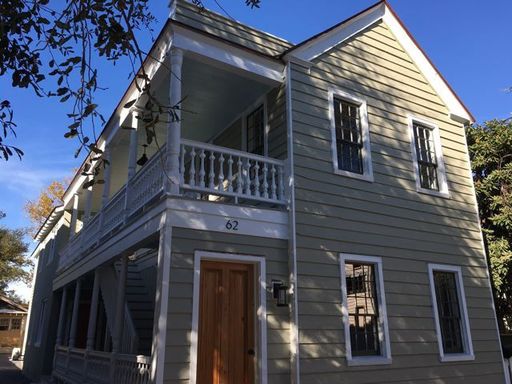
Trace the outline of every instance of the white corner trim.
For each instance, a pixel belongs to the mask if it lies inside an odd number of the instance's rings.
[[[367,107],[366,100],[340,89],[330,87],[328,90],[328,110],[330,123],[331,137],[331,150],[333,165],[333,169],[336,174],[350,177],[370,182],[374,182],[371,154],[371,147]],[[359,109],[362,139],[363,141],[362,155],[363,165],[363,174],[361,174],[339,169],[338,162],[338,158],[336,142],[335,115],[334,108],[334,98],[339,98],[358,105]]]
[[[441,362],[472,360],[475,358],[474,356],[471,333],[469,323],[464,286],[462,276],[462,270],[460,266],[440,264],[428,264],[428,268],[430,288],[438,344],[440,359]],[[457,293],[459,301],[459,309],[462,315],[462,328],[464,348],[465,352],[460,354],[445,354],[442,345],[442,336],[440,326],[433,272],[438,271],[452,272],[456,274]]]
[[[427,119],[408,114],[407,117],[410,137],[412,162],[415,176],[416,188],[418,192],[441,197],[450,198],[445,166],[443,156],[443,150],[440,138],[439,127]],[[419,170],[418,157],[414,132],[414,121],[431,129],[434,137],[434,149],[436,153],[437,170],[437,174],[439,190],[437,191],[424,188],[421,185]]]
[[[266,292],[266,261],[264,257],[226,253],[202,251],[195,251],[194,256],[193,298],[192,321],[190,355],[190,384],[197,384],[197,378],[198,335],[199,319],[200,281],[201,264],[201,260],[210,260],[239,262],[257,265],[257,270],[258,276],[256,289],[259,289],[259,300],[256,315],[259,323],[258,342],[258,358],[259,373],[258,371],[259,384],[267,384],[268,379],[267,356],[267,347]]]
[[[177,25],[173,25],[174,35],[173,46],[195,54],[245,71],[250,72],[278,83],[282,83],[283,64],[269,58],[242,49],[217,40],[182,27]]]
[[[391,364],[392,362],[388,322],[387,309],[385,295],[382,262],[381,257],[340,253],[339,258],[342,300],[342,308],[344,329],[346,352],[347,365],[351,366],[366,365],[372,365]],[[345,265],[346,261],[351,262],[360,262],[374,265],[376,270],[377,284],[376,283],[379,314],[379,336],[382,352],[381,356],[361,357],[353,357],[352,354],[350,339],[350,330],[348,314],[346,278]]]

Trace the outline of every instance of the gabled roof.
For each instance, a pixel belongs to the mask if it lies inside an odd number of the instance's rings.
[[[4,295],[0,295],[0,310],[3,310],[2,313],[13,312],[19,313],[20,312],[26,313],[27,312],[27,308],[25,305],[17,303]]]
[[[384,22],[390,29],[404,49],[409,55],[430,84],[446,105],[452,119],[462,122],[475,122],[474,117],[425,53],[386,0],[382,0],[372,6],[312,37],[290,48],[280,56],[286,60],[296,59],[300,62],[309,62],[372,25],[380,21]]]

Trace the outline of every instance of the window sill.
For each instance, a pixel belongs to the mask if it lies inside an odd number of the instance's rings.
[[[422,194],[429,195],[442,198],[449,199],[451,198],[450,193],[447,191],[438,191],[426,189],[418,187],[417,190],[417,192]]]
[[[335,167],[334,172],[335,174],[352,178],[364,181],[373,183],[374,181],[373,175],[368,173],[364,174],[360,174],[348,171],[337,169]]]
[[[391,364],[392,362],[392,358],[385,357],[379,356],[372,356],[368,357],[356,357],[351,359],[347,359],[347,365],[350,366],[359,366],[380,365],[384,365]]]
[[[448,354],[450,355],[446,355],[440,356],[440,361],[443,362],[450,362],[467,361],[471,361],[475,359],[475,356],[472,354]]]

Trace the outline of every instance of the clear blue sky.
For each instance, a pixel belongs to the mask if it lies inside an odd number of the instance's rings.
[[[496,117],[503,118],[511,116],[512,108],[512,95],[504,92],[505,87],[512,86],[512,24],[509,19],[512,14],[512,0],[497,0],[486,2],[474,0],[432,0],[428,1],[390,0],[391,4],[420,44],[476,117],[479,122]],[[60,104],[57,100],[48,100],[35,97],[31,91],[10,89],[10,79],[0,77],[0,98],[7,98],[13,102],[19,137],[12,143],[21,147],[27,154],[21,162],[14,158],[7,163],[0,161],[0,209],[9,215],[1,223],[10,227],[26,226],[28,222],[22,210],[25,200],[35,198],[40,190],[52,180],[68,176],[82,161],[72,158],[76,143],[62,138],[69,123],[65,115],[70,106]],[[297,43],[373,4],[373,0],[295,0],[262,0],[262,8],[253,10],[244,5],[244,0],[220,0],[225,9],[236,19],[263,30]],[[108,117],[128,85],[128,67],[121,62],[115,67],[102,64],[100,83],[109,89],[98,94],[98,100],[104,115]],[[168,14],[167,0],[151,0],[154,12],[160,21],[154,26],[156,36]],[[222,13],[213,0],[204,0],[207,7]],[[150,40],[145,37],[147,47]]]

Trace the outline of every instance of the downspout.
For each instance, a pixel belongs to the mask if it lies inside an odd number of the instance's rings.
[[[293,135],[291,85],[291,61],[286,62],[285,75],[286,117],[287,126],[288,180],[287,186],[289,199],[288,205],[289,215],[289,237],[288,241],[289,247],[289,259],[288,261],[290,274],[289,275],[289,292],[292,298],[290,310],[290,350],[291,382],[294,384],[300,384],[300,367],[298,319],[298,300],[297,277],[296,233],[295,196],[294,164]]]

